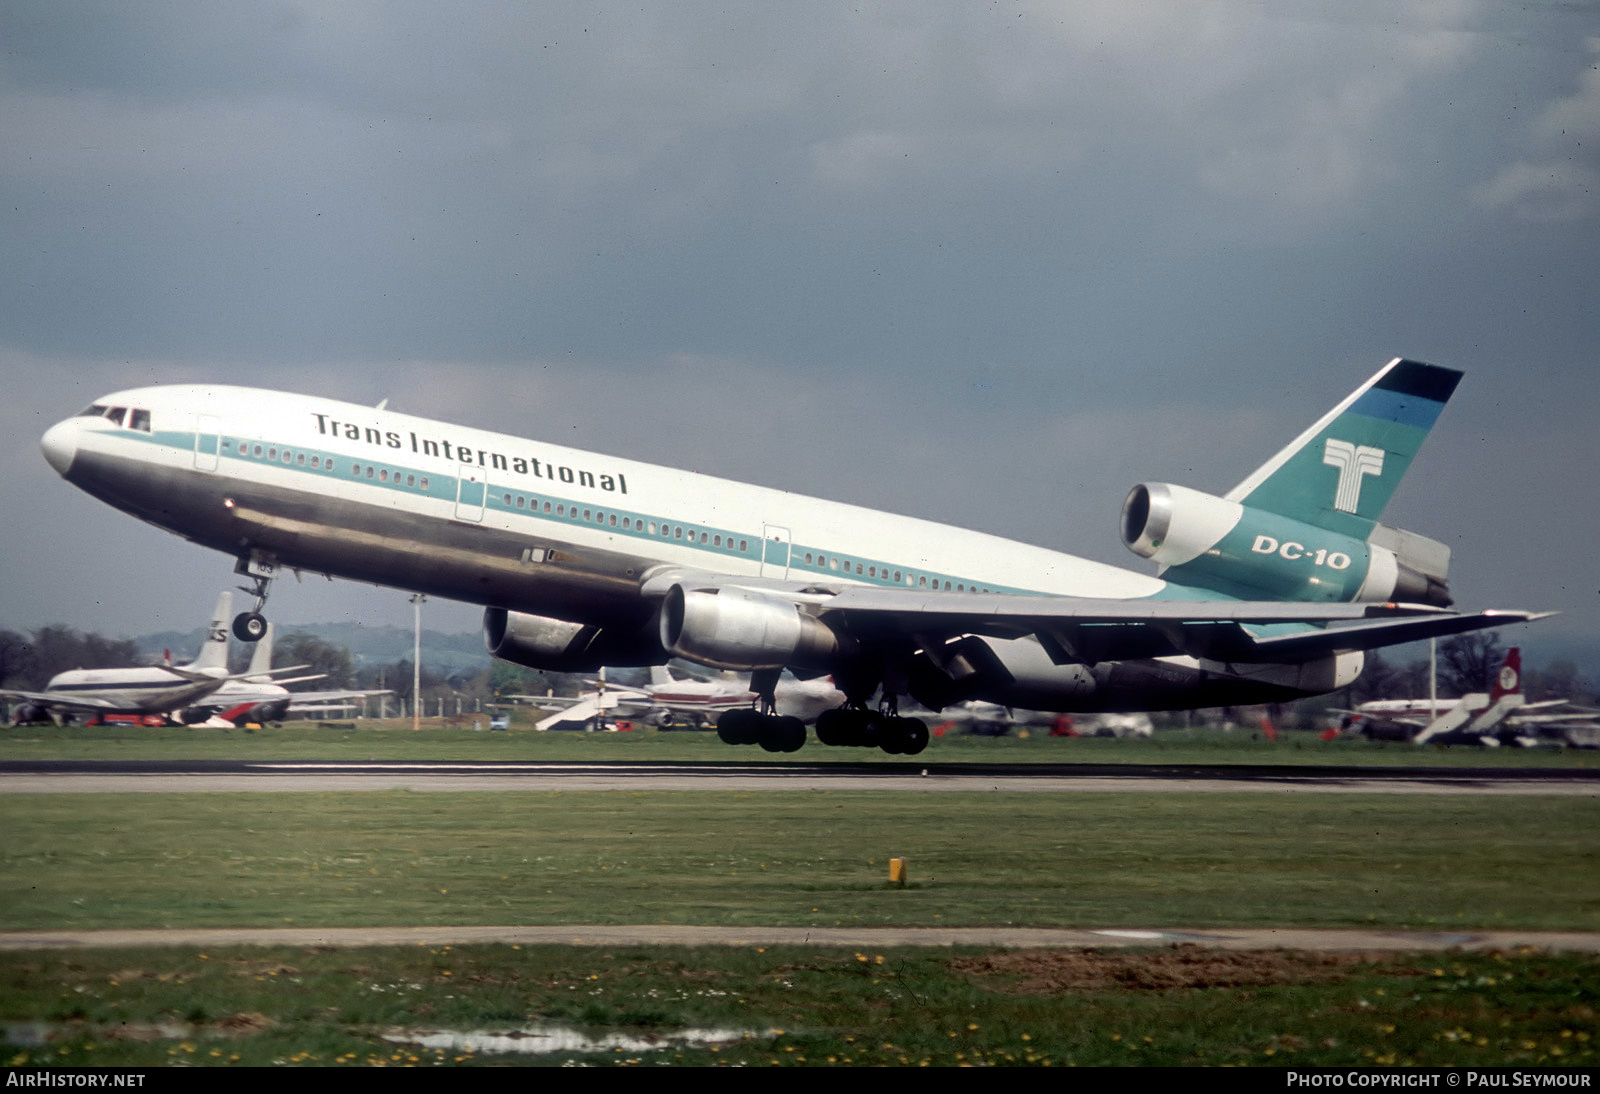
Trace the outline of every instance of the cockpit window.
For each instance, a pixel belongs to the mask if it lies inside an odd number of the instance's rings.
[[[133,409],[130,414],[129,408],[108,406],[104,404],[93,404],[78,413],[75,417],[90,417],[105,418],[116,425],[151,433],[150,411],[140,409]]]

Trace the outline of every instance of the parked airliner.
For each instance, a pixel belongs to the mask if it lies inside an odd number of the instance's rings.
[[[233,679],[227,671],[228,623],[233,594],[223,591],[216,603],[203,645],[194,661],[184,666],[160,665],[128,668],[72,669],[53,676],[43,692],[0,690],[0,697],[22,701],[16,717],[20,723],[49,718],[58,721],[69,715],[135,714],[164,716],[214,693]]]
[[[965,529],[402,414],[311,396],[209,384],[148,387],[111,393],[43,435],[44,456],[67,481],[123,511],[233,557],[253,583],[256,607],[235,620],[235,634],[259,639],[270,580],[285,566],[485,605],[485,640],[494,656],[559,672],[662,663],[670,657],[751,674],[757,704],[718,719],[724,738],[792,751],[807,737],[799,719],[773,714],[773,690],[784,667],[807,679],[831,674],[848,701],[818,724],[820,740],[877,743],[890,752],[919,752],[928,739],[924,723],[898,715],[898,698],[908,694],[933,711],[969,698],[1050,711],[1171,709],[1288,700],[1344,687],[1359,674],[1366,649],[1531,619],[1531,612],[1450,613],[1447,547],[1377,519],[1461,376],[1454,370],[1396,358],[1222,498],[1164,483],[1136,485],[1121,512],[1124,543],[1160,568],[1154,577]]]
[[[284,685],[322,679],[325,674],[312,674],[276,680],[272,679],[276,672],[293,671],[272,669],[274,626],[268,623],[263,636],[255,645],[249,666],[244,673],[223,683],[212,693],[190,704],[176,714],[177,719],[188,725],[230,726],[246,722],[279,722],[297,714],[359,703],[371,695],[390,694],[387,690],[356,691],[344,690],[310,691],[291,691]]]

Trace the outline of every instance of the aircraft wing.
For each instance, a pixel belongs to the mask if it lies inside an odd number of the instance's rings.
[[[298,709],[311,704],[326,703],[355,702],[373,696],[392,694],[392,688],[383,690],[321,691],[293,692],[288,693],[290,709]]]
[[[89,698],[65,698],[60,694],[43,693],[7,690],[0,690],[0,699],[31,703],[50,709],[62,711],[102,712],[117,713],[123,711],[123,705]]]
[[[163,671],[168,672],[181,679],[196,683],[209,682],[221,683],[234,680],[263,680],[308,668],[309,664],[291,666],[263,671],[251,671],[222,675],[217,675],[212,672],[192,670],[184,667],[165,665],[159,666]],[[314,679],[319,677],[313,676],[304,679]]]
[[[742,580],[667,572],[650,576],[643,591],[665,596],[674,585],[686,591],[721,592],[785,599],[808,607],[834,629],[867,640],[904,637],[922,644],[970,633],[1000,638],[1037,637],[1054,662],[1064,664],[1182,655],[1242,663],[1298,663],[1332,653],[1369,649],[1538,619],[1554,613],[1499,611],[1464,614],[1419,604],[1091,598],[926,591],[849,585],[828,586]]]
[[[559,696],[524,694],[514,694],[503,696],[503,698],[526,703],[542,709],[561,710],[593,703],[597,694],[592,691],[576,696]],[[608,685],[604,693],[606,700],[604,704],[606,709],[648,709],[654,701],[643,692],[626,686]]]

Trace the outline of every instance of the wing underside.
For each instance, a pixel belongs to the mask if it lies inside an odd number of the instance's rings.
[[[664,594],[668,586],[713,593],[728,590],[795,603],[837,631],[863,641],[910,641],[918,645],[969,635],[1003,638],[1035,637],[1057,665],[1178,656],[1242,663],[1298,664],[1333,654],[1370,649],[1534,620],[1549,614],[1518,611],[1457,612],[1419,604],[1098,598],[930,592],[849,585],[807,586],[680,572],[655,574],[644,584],[645,595]]]

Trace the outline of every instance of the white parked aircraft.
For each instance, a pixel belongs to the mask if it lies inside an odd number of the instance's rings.
[[[231,592],[223,592],[217,602],[201,649],[195,660],[186,666],[157,665],[131,668],[77,669],[59,673],[50,680],[43,692],[0,691],[0,697],[22,701],[17,714],[18,721],[32,721],[45,715],[58,722],[70,714],[165,715],[212,694],[234,678],[227,673],[228,619],[232,604]]]
[[[373,695],[386,694],[390,691],[291,691],[284,685],[320,679],[326,674],[314,674],[275,681],[271,679],[275,627],[269,623],[262,638],[254,646],[249,667],[242,676],[226,680],[217,690],[177,712],[176,718],[184,723],[229,726],[245,721],[261,723],[281,721],[293,715],[346,707]]]
[[[1558,709],[1571,705],[1567,698],[1528,702],[1522,688],[1520,648],[1510,648],[1492,679],[1490,691],[1441,700],[1375,700],[1359,704],[1352,713],[1353,726],[1368,736],[1383,738],[1409,738],[1415,744],[1468,744],[1494,746],[1505,743],[1528,746],[1545,742],[1547,736],[1566,741],[1570,731],[1593,729],[1600,718],[1600,712]]]
[[[684,719],[697,727],[720,719],[728,711],[753,707],[759,698],[749,687],[748,680],[727,673],[710,680],[679,680],[664,666],[652,666],[650,684],[639,687],[608,682],[602,677],[595,689],[571,698],[530,695],[512,695],[508,698],[562,711],[559,715],[542,721],[537,728],[544,729],[561,722],[586,721],[603,714],[652,722],[665,726]],[[810,724],[828,710],[841,706],[846,698],[828,679],[799,680],[786,673],[776,684],[774,696],[777,711]],[[736,739],[727,743],[758,743],[753,740]]]
[[[810,678],[830,674],[849,700],[818,723],[821,740],[875,740],[892,752],[920,751],[928,729],[897,711],[907,693],[932,710],[971,698],[1034,709],[1106,711],[1171,709],[1290,700],[1344,687],[1360,672],[1365,649],[1533,619],[1529,612],[1449,613],[1446,547],[1376,520],[1461,375],[1452,370],[1396,358],[1223,498],[1170,484],[1136,485],[1122,510],[1123,542],[1161,568],[1153,577],[964,529],[406,415],[309,396],[205,384],[148,387],[110,394],[43,435],[44,456],[66,480],[123,511],[237,558],[237,570],[254,578],[255,609],[234,622],[240,637],[260,638],[269,580],[285,566],[483,604],[487,646],[497,657],[560,672],[663,663],[671,657],[752,674],[758,707],[724,713],[718,728],[783,749],[799,748],[807,735],[800,719],[770,713],[782,669]]]

